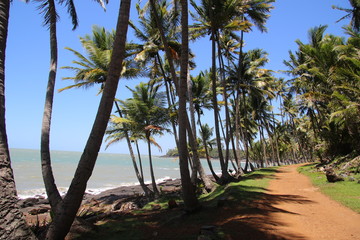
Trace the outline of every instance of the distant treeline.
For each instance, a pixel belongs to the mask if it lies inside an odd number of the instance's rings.
[[[178,157],[179,155],[178,150],[177,148],[173,148],[168,150],[165,156],[168,157]],[[219,153],[217,148],[213,148],[212,150],[209,150],[209,156],[212,158],[217,158],[219,157]],[[206,155],[204,150],[199,149],[198,151],[200,158],[206,158]],[[230,159],[234,159],[234,152],[231,148],[229,152]],[[239,151],[240,157],[243,158],[244,158],[244,153],[243,151]],[[225,156],[225,151],[223,151],[223,155]],[[191,156],[191,151],[190,154]]]

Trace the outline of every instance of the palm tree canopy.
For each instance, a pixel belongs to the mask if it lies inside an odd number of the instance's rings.
[[[105,30],[105,28],[97,26],[93,26],[92,35],[85,35],[84,37],[80,37],[80,41],[88,56],[87,57],[75,50],[70,48],[65,48],[73,53],[79,59],[73,61],[74,66],[64,66],[63,69],[67,69],[75,72],[75,76],[62,78],[66,80],[72,80],[76,83],[59,90],[60,91],[76,87],[76,88],[83,87],[87,88],[97,84],[101,84],[101,90],[106,80],[107,74],[110,62],[114,41],[115,33],[114,31],[110,32]],[[123,62],[123,69],[120,76],[131,79],[145,73],[141,71],[136,61],[132,60],[133,50],[133,44],[127,44],[127,49],[126,58]]]
[[[170,117],[167,110],[165,106],[166,101],[164,92],[160,92],[159,89],[160,85],[147,84],[142,82],[134,88],[136,89],[129,89],[132,93],[132,98],[129,98],[124,101],[120,101],[122,106],[122,111],[127,119],[132,121],[136,126],[136,131],[155,134],[161,134],[164,130],[169,131],[165,128],[168,126]]]

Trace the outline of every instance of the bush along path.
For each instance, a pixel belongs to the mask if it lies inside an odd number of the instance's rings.
[[[279,168],[273,180],[269,184],[267,193],[273,197],[278,196],[280,200],[271,204],[277,211],[270,213],[270,219],[275,223],[273,231],[281,235],[288,236],[290,235],[294,237],[288,239],[326,239],[343,240],[360,239],[360,214],[344,206],[321,193],[319,189],[313,185],[308,177],[298,173],[297,169],[300,165],[292,165]],[[360,203],[360,184],[353,187],[358,189],[358,193],[357,198]]]

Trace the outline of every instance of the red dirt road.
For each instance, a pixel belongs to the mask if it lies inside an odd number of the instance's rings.
[[[360,214],[357,213],[341,205],[319,192],[319,190],[312,185],[308,177],[298,173],[296,169],[300,165],[293,165],[280,168],[274,179],[270,181],[267,193],[273,196],[290,196],[294,200],[288,201],[279,201],[271,205],[279,211],[273,211],[269,214],[269,218],[276,223],[270,231],[273,235],[293,236],[287,239],[320,240],[318,239],[335,240],[360,240]]]

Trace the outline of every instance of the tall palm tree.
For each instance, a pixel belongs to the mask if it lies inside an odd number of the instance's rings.
[[[354,31],[360,31],[360,1],[358,0],[349,0],[349,4],[350,3],[352,8],[350,8],[350,9],[332,5],[332,8],[346,12],[346,15],[341,18],[338,20],[336,21],[338,22],[348,18],[351,18],[350,23],[350,25]]]
[[[1,238],[6,239],[36,239],[34,235],[28,226],[17,204],[17,195],[13,173],[11,166],[11,162],[7,137],[5,117],[5,54],[7,38],[9,16],[10,0],[6,0],[0,2],[0,226],[1,224],[0,233]]]
[[[165,80],[164,83],[167,90],[168,98],[168,104],[170,112],[177,112],[175,104],[171,103],[168,91],[172,88],[172,83],[167,79],[177,79],[176,73],[172,71],[175,67],[174,63],[179,63],[181,51],[180,45],[178,42],[178,29],[177,24],[178,14],[177,10],[167,11],[168,4],[165,0],[158,3],[150,0],[150,4],[146,4],[143,9],[138,8],[141,29],[133,25],[136,35],[143,43],[140,50],[135,59],[142,60],[145,62],[152,60],[151,72],[152,78],[158,76]],[[195,183],[197,179],[197,172],[199,172],[200,178],[204,183],[206,189],[209,190],[213,189],[213,185],[211,181],[205,173],[202,166],[197,153],[196,133],[195,128],[189,123],[187,127],[189,144],[192,150],[192,163],[193,168],[192,175],[192,181]],[[167,63],[170,69],[171,77],[167,76],[164,64],[160,55],[160,50],[165,50]],[[177,133],[175,119],[172,122],[173,131],[176,143],[178,144]],[[177,92],[179,87],[177,80],[173,80],[173,83]],[[190,120],[194,119],[193,114],[195,113],[190,111]],[[194,65],[190,60],[189,62],[190,66]],[[190,93],[188,97],[192,97]],[[189,53],[190,57],[193,54]],[[189,76],[187,81],[190,81]]]
[[[217,97],[217,88],[216,46],[218,43],[220,34],[223,30],[229,32],[233,30],[247,29],[249,26],[241,22],[237,15],[237,11],[240,6],[238,1],[234,0],[203,0],[198,4],[192,0],[190,1],[196,12],[196,15],[192,14],[195,22],[191,27],[192,34],[194,39],[208,35],[212,43],[212,76],[211,80],[212,82],[212,100],[214,111],[214,119],[215,131],[217,142],[217,147],[219,151],[219,156],[222,172],[222,181],[225,182],[229,181],[230,176],[227,170],[227,165],[223,158],[222,148],[219,125],[219,109]]]
[[[195,194],[195,190],[194,186],[191,182],[190,175],[188,167],[188,154],[186,137],[187,127],[186,97],[187,87],[187,81],[189,61],[189,45],[188,41],[189,37],[188,20],[188,0],[181,0],[181,23],[182,27],[181,34],[182,32],[181,45],[182,52],[181,57],[181,65],[180,78],[178,91],[179,101],[178,117],[179,125],[179,151],[180,171],[182,187],[182,192],[185,205],[185,210],[189,212],[195,211],[199,206],[199,204]]]
[[[167,113],[167,109],[164,107],[165,103],[165,97],[164,93],[159,91],[159,85],[141,83],[134,88],[136,89],[130,89],[133,96],[125,101],[121,101],[122,109],[126,119],[130,120],[133,124],[133,131],[136,133],[142,133],[145,137],[147,143],[150,167],[150,172],[153,190],[156,195],[160,194],[156,185],[155,176],[153,168],[151,149],[152,137],[153,135],[160,134],[167,129],[166,128],[169,123],[169,116]]]
[[[111,59],[107,78],[95,120],[83,153],[81,157],[73,179],[67,193],[61,202],[57,206],[57,210],[46,236],[47,239],[64,239],[70,228],[82,201],[87,182],[91,175],[98,155],[110,116],[122,67],[122,62],[125,57],[125,49],[131,1],[129,0],[121,0],[120,7],[113,51]]]
[[[50,38],[50,69],[46,93],[44,110],[42,123],[41,136],[41,162],[43,178],[49,201],[53,211],[56,211],[56,206],[61,200],[61,196],[56,186],[51,165],[50,146],[49,148],[50,136],[51,121],[55,84],[58,59],[57,38],[57,32],[56,27],[58,19],[58,15],[56,9],[56,0],[41,0],[39,8],[44,17],[44,25],[49,28]],[[65,4],[72,20],[73,30],[78,26],[78,21],[75,6],[73,0],[68,0],[64,1],[58,1],[59,4]],[[104,8],[104,0],[96,0],[101,3]]]

